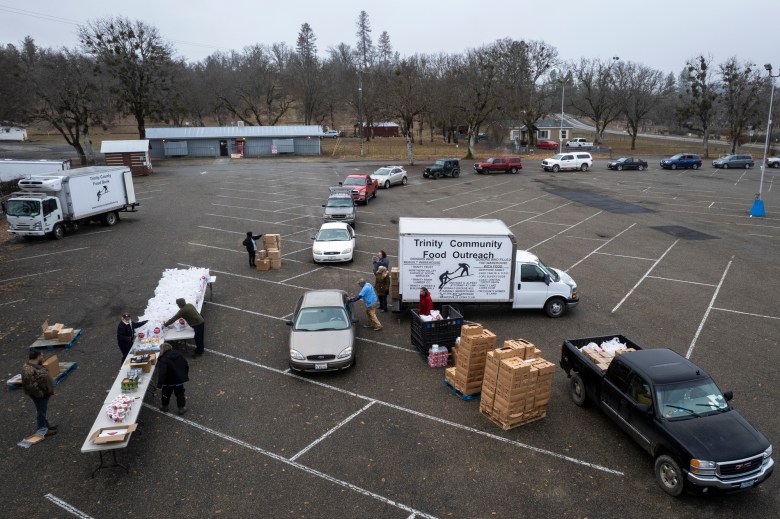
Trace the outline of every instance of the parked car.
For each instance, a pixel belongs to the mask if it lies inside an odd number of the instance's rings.
[[[730,154],[712,161],[712,167],[727,169],[734,168],[747,169],[752,168],[755,164],[753,157],[748,154]]]
[[[587,171],[592,165],[592,157],[590,153],[584,152],[569,152],[567,153],[557,154],[542,161],[541,165],[544,171],[550,171],[557,172],[561,170],[576,170]]]
[[[423,170],[423,176],[426,178],[432,178],[437,179],[443,176],[450,176],[454,178],[458,177],[460,173],[460,163],[458,158],[444,158],[442,159],[437,159],[431,166],[427,167]]]
[[[340,136],[340,132],[337,130],[327,130],[322,133],[322,137],[325,138],[337,138]]]
[[[767,158],[767,166],[773,168],[780,168],[780,157],[771,157]]]
[[[687,168],[698,169],[702,164],[702,160],[697,154],[679,153],[667,159],[660,160],[660,164],[661,168],[674,170],[679,169],[689,169]]]
[[[292,327],[289,339],[289,364],[291,369],[298,371],[331,371],[349,368],[356,362],[356,352],[354,346],[354,335],[353,322],[347,301],[347,293],[341,290],[312,290],[304,293],[298,301],[291,320],[285,322]]]
[[[639,159],[631,157],[622,157],[615,161],[609,162],[607,166],[609,170],[615,170],[619,171],[626,170],[634,170],[643,171],[647,169],[648,165],[646,161]]]
[[[539,140],[536,144],[536,148],[541,149],[556,149],[556,151],[559,147],[559,143],[553,140]]]
[[[367,205],[369,200],[376,197],[378,189],[378,182],[366,174],[355,174],[353,175],[349,175],[341,185],[353,188],[352,189],[352,197],[357,202],[361,202]]]
[[[580,148],[585,149],[589,149],[593,147],[593,143],[589,141],[585,138],[574,138],[566,142],[566,148],[569,149]]]
[[[321,206],[325,208],[323,218],[327,222],[344,222],[350,224],[354,230],[356,226],[356,204],[352,196],[352,190],[350,187],[338,186],[330,187],[330,194],[325,204]]]
[[[492,157],[482,162],[475,163],[473,167],[477,174],[496,172],[516,173],[523,168],[522,162],[520,157],[504,156],[499,157]]]
[[[401,166],[386,166],[378,169],[371,175],[372,179],[377,181],[379,186],[385,189],[388,189],[392,185],[396,184],[407,185],[407,171]]]
[[[353,259],[353,254],[355,247],[355,231],[348,223],[342,222],[334,222],[332,223],[324,223],[313,239],[312,254],[314,263],[329,262],[351,262]]]

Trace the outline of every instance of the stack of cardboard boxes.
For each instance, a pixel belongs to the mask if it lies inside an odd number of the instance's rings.
[[[256,266],[257,270],[267,271],[273,269],[281,269],[280,234],[265,234],[262,236],[263,244],[263,248],[257,252],[256,261]]]
[[[56,339],[60,342],[67,343],[74,339],[74,328],[67,328],[61,323],[56,323],[50,326],[46,320],[42,325],[41,325],[44,339]]]
[[[448,368],[445,373],[445,380],[453,387],[464,396],[479,394],[481,390],[488,351],[495,349],[496,343],[496,335],[477,324],[464,324],[461,329],[461,335],[458,345],[452,348],[454,363],[454,367]]]
[[[399,267],[391,267],[390,274],[390,278],[391,282],[390,287],[390,291],[391,299],[398,299],[400,294],[400,271]]]
[[[551,393],[554,364],[540,358],[541,351],[528,341],[520,339],[506,340],[503,347],[487,353],[484,377],[481,394],[480,411],[505,430],[545,417]]]
[[[621,348],[613,350],[603,349],[604,348],[586,346],[580,349],[584,355],[594,362],[599,369],[606,372],[613,358],[627,352],[637,351],[633,348]]]

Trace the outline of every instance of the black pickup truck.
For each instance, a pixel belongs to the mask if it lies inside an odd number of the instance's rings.
[[[730,391],[722,393],[712,379],[701,369],[670,349],[643,349],[622,335],[570,339],[562,342],[560,366],[570,378],[570,394],[576,405],[583,406],[589,401],[594,402],[644,449],[655,458],[655,477],[660,487],[671,496],[678,496],[686,489],[698,492],[734,492],[754,487],[769,478],[773,470],[772,447],[768,440],[728,404],[733,395]],[[619,352],[610,360],[609,352],[598,353],[601,345],[616,337],[619,342],[637,351]]]

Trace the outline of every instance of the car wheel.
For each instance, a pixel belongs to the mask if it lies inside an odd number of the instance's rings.
[[[60,224],[56,224],[53,229],[52,234],[54,238],[54,239],[59,240],[63,239],[65,235],[65,231],[63,226]]]
[[[671,167],[672,170],[676,170],[677,169],[677,165],[676,164],[672,164]]]
[[[518,170],[516,167],[512,167],[510,171],[510,173],[515,174],[519,171]]]
[[[684,481],[682,472],[677,461],[667,454],[663,454],[656,459],[654,469],[656,480],[659,485],[665,492],[674,497],[680,496],[684,489]]]
[[[547,315],[552,318],[556,318],[561,316],[565,313],[566,307],[565,302],[559,298],[555,297],[550,299],[546,302],[544,306],[544,310]]]
[[[587,401],[586,393],[583,381],[579,373],[573,372],[570,379],[570,396],[575,404],[580,407],[584,407]]]
[[[780,168],[780,161],[776,162],[773,162],[770,166],[774,168]]]
[[[751,165],[750,164],[746,164],[745,167],[745,169],[750,169],[751,167]]]
[[[560,169],[561,168],[557,165],[555,165],[552,167],[552,171],[555,173],[557,173]]]
[[[644,169],[645,169],[643,165],[639,165],[637,168],[638,171],[644,171]]]
[[[616,169],[619,171],[622,171],[623,169],[623,167],[619,165]]]
[[[390,187],[390,183],[391,182],[387,181],[384,184],[384,189],[389,189]]]
[[[583,163],[580,169],[584,172],[588,171],[589,167],[587,163],[584,164]]]
[[[694,170],[696,170],[701,166],[698,164],[694,164],[693,167]]]
[[[723,164],[722,168],[725,169],[729,169],[729,165],[727,164]]]
[[[401,184],[406,186],[408,181],[406,176],[403,176],[402,179]]]

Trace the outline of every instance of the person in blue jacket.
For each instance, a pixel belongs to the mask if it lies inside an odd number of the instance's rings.
[[[361,278],[358,282],[358,284],[361,288],[359,294],[351,298],[348,302],[356,302],[362,298],[366,307],[367,324],[363,325],[366,328],[371,328],[375,331],[379,331],[382,330],[382,325],[376,314],[376,310],[378,303],[378,297],[372,285]]]

